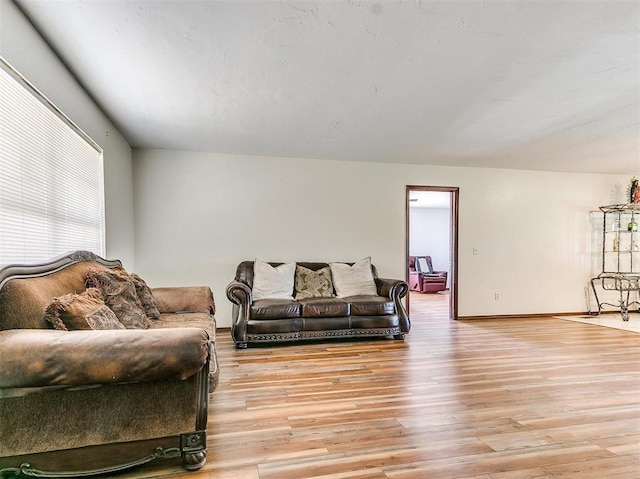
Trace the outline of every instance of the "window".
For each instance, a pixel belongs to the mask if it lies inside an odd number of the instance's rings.
[[[0,264],[37,262],[75,250],[88,250],[104,256],[104,197],[102,149],[85,134],[34,87],[0,57]]]

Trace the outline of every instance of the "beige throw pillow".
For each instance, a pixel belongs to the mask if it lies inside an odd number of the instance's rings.
[[[334,295],[330,268],[327,266],[316,271],[297,265],[295,277],[295,289],[296,293],[295,298],[297,300],[318,297],[333,297]]]
[[[336,294],[339,298],[360,295],[377,295],[377,290],[372,271],[370,258],[364,258],[351,266],[345,263],[330,263],[330,267]]]
[[[271,266],[269,263],[256,259],[254,263],[254,271],[252,295],[254,300],[267,299],[284,299],[293,300],[293,295],[294,283],[296,266],[296,262],[286,263],[276,267]]]

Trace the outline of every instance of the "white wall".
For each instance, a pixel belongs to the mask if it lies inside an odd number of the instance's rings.
[[[591,264],[589,211],[602,204],[611,204],[613,192],[625,188],[629,178],[612,175],[588,175],[494,169],[460,168],[235,156],[206,153],[158,150],[134,150],[135,223],[136,265],[139,273],[153,286],[208,284],[213,289],[218,309],[217,318],[219,327],[230,327],[231,304],[225,297],[225,286],[232,280],[238,262],[257,258],[276,261],[349,261],[371,256],[381,276],[406,279],[405,185],[456,186],[460,187],[459,236],[459,315],[464,316],[569,312],[585,311],[584,288],[590,275]],[[493,293],[500,292],[503,299],[495,302]]]
[[[106,257],[116,259],[121,259],[126,267],[131,269],[135,268],[134,242],[132,171],[132,157],[131,148],[114,126],[77,82],[20,11],[10,0],[0,0],[0,55],[32,83],[73,121],[103,148],[104,159],[106,235]]]
[[[451,251],[451,210],[446,208],[412,207],[409,211],[410,220],[409,225],[409,255],[416,256],[431,255],[434,271],[448,271],[448,278],[447,287],[450,287],[451,271],[450,263]],[[450,193],[441,193],[446,196]]]

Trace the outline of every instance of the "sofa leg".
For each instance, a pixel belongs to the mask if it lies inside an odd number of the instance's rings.
[[[237,350],[238,349],[247,349],[248,345],[246,342],[240,342],[235,344]]]
[[[183,467],[188,470],[196,470],[201,468],[206,462],[206,430],[202,430],[189,433],[180,434],[180,449]]]
[[[183,453],[182,456],[183,467],[188,470],[197,470],[201,468],[205,464],[206,460],[206,450],[200,450],[202,451]]]
[[[398,334],[393,336],[395,340],[404,340],[405,335],[403,334]]]

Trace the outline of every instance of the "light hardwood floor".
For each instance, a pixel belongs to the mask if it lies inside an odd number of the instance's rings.
[[[405,341],[373,340],[313,343],[234,350],[228,329],[218,332],[218,350],[221,373],[220,385],[211,398],[207,463],[201,471],[187,474],[175,462],[156,465],[117,477],[182,477],[196,479],[536,479],[544,478],[601,479],[640,479],[640,334],[551,318],[448,321],[445,295],[416,295],[412,297],[412,330]]]

